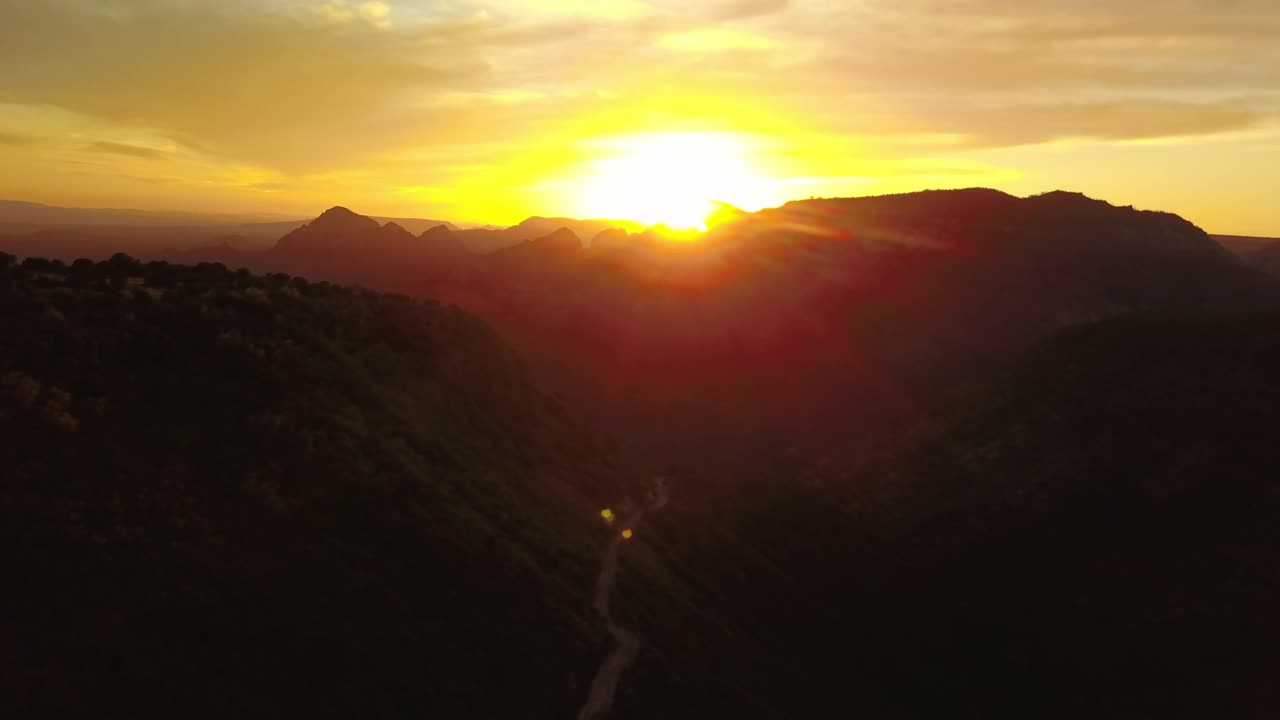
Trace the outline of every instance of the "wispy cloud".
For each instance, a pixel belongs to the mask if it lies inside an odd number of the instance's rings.
[[[36,140],[31,136],[0,131],[0,145],[19,146],[35,144]]]
[[[96,141],[85,147],[92,152],[127,156],[146,159],[164,159],[168,154],[164,151],[148,147],[110,141]]]

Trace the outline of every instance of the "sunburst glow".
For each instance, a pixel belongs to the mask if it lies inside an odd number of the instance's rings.
[[[583,178],[580,205],[585,216],[632,220],[649,224],[661,223],[677,229],[705,229],[707,217],[724,203],[752,210],[777,202],[773,192],[774,183],[761,172],[752,156],[753,147],[747,139],[731,133],[684,132],[632,135],[602,141],[606,156],[596,162],[587,177]]]

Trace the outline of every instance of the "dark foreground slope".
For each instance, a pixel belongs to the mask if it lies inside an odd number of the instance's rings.
[[[591,439],[552,399],[533,389],[513,356],[485,325],[454,308],[305,281],[228,272],[220,266],[174,267],[117,260],[64,266],[34,261],[0,269],[0,551],[6,589],[0,598],[0,705],[19,718],[47,712],[98,717],[294,717],[298,716],[569,717],[584,692],[569,680],[575,672],[588,678],[607,636],[588,610],[601,538],[593,518],[597,498],[618,496],[612,473]]]
[[[668,509],[648,519],[646,545],[624,561],[619,610],[653,643],[623,684],[636,717],[680,717],[681,707],[660,673],[665,663],[700,665],[706,683],[759,671],[767,679],[754,690],[762,700],[784,687],[789,704],[780,714],[761,704],[748,717],[1005,718],[1269,718],[1280,706],[1274,678],[1280,670],[1280,623],[1274,609],[1280,581],[1280,477],[1274,435],[1280,424],[1280,313],[1135,315],[1072,330],[1040,345],[1005,378],[974,398],[919,446],[870,463],[840,487],[825,487],[803,462],[761,469],[786,483],[737,481],[732,491],[709,490],[690,479]],[[681,587],[683,604],[655,615],[656,587]],[[717,628],[732,628],[731,640],[707,648],[681,642],[692,633],[713,638]]]
[[[1280,276],[1280,241],[1272,241],[1272,242],[1256,250],[1245,257],[1246,261],[1252,265],[1273,275]]]
[[[624,495],[589,435],[534,389],[485,327],[454,310],[376,294],[205,267],[136,266],[122,260],[67,268],[35,262],[0,273],[3,557],[11,589],[0,596],[4,705],[94,715],[572,717],[609,639],[588,610],[602,536],[588,501]],[[612,614],[642,642],[618,689],[616,718],[1275,717],[1280,634],[1273,607],[1280,578],[1275,428],[1280,422],[1280,314],[1168,313],[1127,316],[1068,331],[1042,344],[916,447],[866,465],[837,486],[807,458],[780,451],[748,477],[681,476],[623,552]]]
[[[984,399],[927,446],[865,473],[851,505],[859,525],[894,547],[904,584],[887,583],[903,604],[880,629],[879,650],[921,685],[916,710],[936,715],[957,707],[999,709],[1021,717],[1272,717],[1280,704],[1274,679],[1280,668],[1280,624],[1274,606],[1280,587],[1280,459],[1274,440],[1280,421],[1280,314],[1136,315],[1069,332],[1039,348],[1004,387]]]
[[[612,639],[592,608],[601,555],[611,533],[597,514],[605,503],[627,516],[644,497],[645,484],[612,463],[591,430],[528,382],[523,368],[486,325],[455,308],[280,275],[258,276],[212,264],[189,267],[131,261],[61,263],[29,258],[20,265],[0,254],[0,558],[7,575],[0,611],[0,705],[25,716],[573,718]],[[805,668],[804,677],[837,679],[838,669],[806,662],[802,643],[771,643],[770,617],[686,571],[647,523],[625,550],[615,615],[642,638],[642,660],[622,679],[616,717],[788,716],[797,701],[783,668]],[[715,502],[681,490],[668,509],[677,525],[694,519]],[[752,540],[724,533],[734,525],[718,521],[704,528],[716,542],[741,543],[733,558],[756,552]]]

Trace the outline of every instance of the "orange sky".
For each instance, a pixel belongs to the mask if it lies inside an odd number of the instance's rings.
[[[720,199],[752,209],[797,197],[868,194],[938,187],[991,186],[1023,195],[1062,187],[1128,205],[1176,211],[1213,232],[1280,235],[1280,42],[1280,3],[1273,0],[730,0],[373,1],[343,0],[43,0],[0,5],[0,197],[68,205],[211,211],[273,211],[307,217],[335,203],[373,214],[509,223],[531,214],[649,214],[696,199]]]

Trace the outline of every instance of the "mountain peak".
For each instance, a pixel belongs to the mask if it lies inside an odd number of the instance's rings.
[[[380,227],[377,221],[369,217],[358,214],[345,207],[336,206],[327,210],[309,224],[312,229],[319,230],[344,232],[376,230]]]
[[[592,238],[590,246],[593,250],[605,250],[621,248],[626,246],[630,238],[630,234],[626,230],[619,228],[611,228],[598,233]]]
[[[1027,202],[1034,204],[1050,205],[1064,207],[1081,207],[1110,205],[1103,201],[1091,198],[1083,193],[1060,190],[1054,190],[1026,198]]]
[[[517,258],[526,259],[538,257],[563,257],[581,252],[583,248],[581,240],[576,233],[566,227],[562,227],[544,236],[501,249],[496,253],[501,257],[513,259]]]
[[[567,227],[562,227],[549,234],[534,241],[537,244],[548,247],[560,247],[577,249],[581,249],[582,245],[581,241],[577,234]]]
[[[420,236],[421,238],[446,237],[452,234],[450,227],[444,224],[440,224],[423,231]]]

